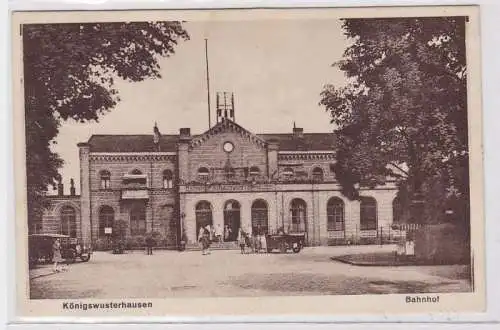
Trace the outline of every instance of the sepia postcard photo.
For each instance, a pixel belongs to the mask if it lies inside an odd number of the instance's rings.
[[[77,12],[13,12],[12,17],[12,40],[16,207],[16,313],[18,317],[155,316],[253,316],[440,313],[485,310],[485,287],[479,9],[474,6],[441,7],[177,10]]]

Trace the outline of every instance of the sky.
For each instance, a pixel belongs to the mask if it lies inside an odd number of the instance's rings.
[[[53,149],[66,162],[60,171],[65,187],[65,193],[69,193],[69,180],[74,178],[78,194],[80,172],[77,143],[87,141],[94,134],[152,134],[155,121],[162,134],[178,134],[180,127],[190,127],[192,134],[198,134],[208,130],[208,123],[205,45],[204,38],[208,39],[212,125],[215,121],[215,94],[220,91],[235,92],[235,118],[237,123],[254,133],[291,133],[294,122],[306,132],[331,132],[334,128],[330,122],[330,117],[323,107],[319,106],[320,94],[325,84],[344,85],[346,80],[342,72],[331,65],[340,59],[348,43],[343,34],[340,20],[273,19],[269,20],[185,22],[184,27],[190,35],[190,40],[180,42],[172,56],[160,60],[162,78],[135,82],[116,81],[116,85],[121,101],[97,123],[83,123],[67,122],[63,123]]]

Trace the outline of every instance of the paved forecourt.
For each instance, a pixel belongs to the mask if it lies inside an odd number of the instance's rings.
[[[306,248],[298,254],[251,254],[241,255],[238,250],[219,250],[205,256],[198,251],[177,252],[173,251],[155,251],[151,257],[140,251],[129,252],[122,255],[114,255],[109,252],[95,252],[89,263],[76,263],[70,266],[68,271],[52,274],[48,265],[31,271],[30,294],[32,299],[105,298],[142,298],[229,296],[311,295],[325,294],[336,295],[357,294],[455,292],[471,290],[467,275],[467,266],[428,266],[372,267],[355,266],[331,260],[332,256],[347,254],[369,252],[386,252],[392,250],[394,246],[375,246],[338,247],[322,247]]]

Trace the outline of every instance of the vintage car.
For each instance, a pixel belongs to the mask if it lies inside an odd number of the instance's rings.
[[[29,263],[32,265],[43,262],[48,263],[52,262],[53,258],[53,252],[52,247],[56,239],[59,239],[61,244],[61,257],[66,260],[67,263],[74,263],[78,257],[83,262],[89,261],[92,253],[91,248],[83,244],[81,240],[64,235],[56,234],[33,234],[29,236],[28,246],[29,248]]]
[[[305,243],[305,233],[290,233],[286,234],[282,233],[280,234],[266,235],[267,252],[269,253],[277,249],[282,253],[286,253],[289,249],[296,253],[300,252],[303,247]]]

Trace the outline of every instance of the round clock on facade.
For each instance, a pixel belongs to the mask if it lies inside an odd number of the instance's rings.
[[[232,152],[234,148],[234,145],[230,142],[225,142],[223,146],[224,151],[228,153]]]

